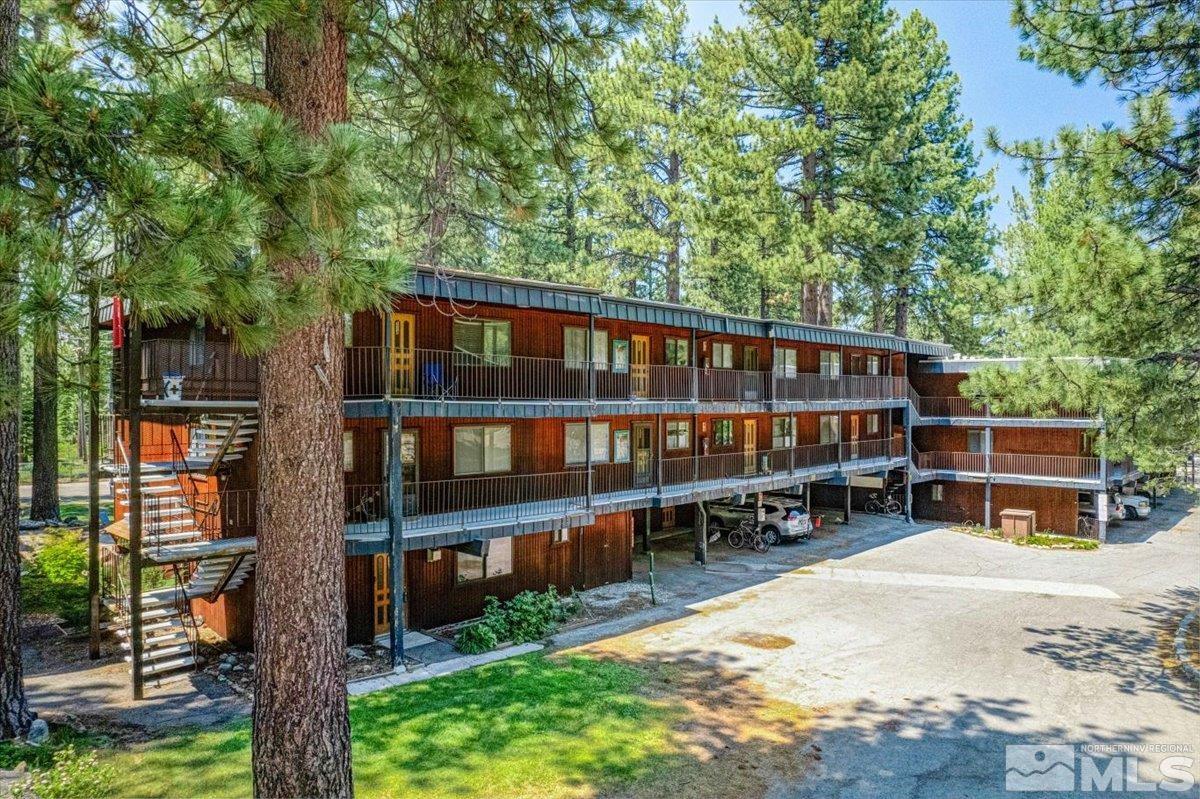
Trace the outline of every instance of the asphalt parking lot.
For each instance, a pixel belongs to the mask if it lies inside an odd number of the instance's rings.
[[[1038,550],[971,536],[932,524],[907,525],[896,519],[861,515],[810,542],[776,547],[762,556],[713,544],[708,570],[690,564],[690,539],[659,544],[657,584],[677,617],[592,643],[589,648],[610,649],[740,677],[763,696],[813,711],[812,738],[795,744],[804,763],[802,779],[776,783],[770,795],[784,797],[977,797],[1022,795],[1005,792],[1006,746],[1127,744],[1171,747],[1191,758],[1190,774],[1200,773],[1200,694],[1166,663],[1165,641],[1200,594],[1200,515],[1189,494],[1175,493],[1146,520],[1116,527],[1108,545],[1097,551]],[[1158,782],[1161,753],[1138,756],[1141,779]],[[1169,795],[1200,796],[1196,787]]]

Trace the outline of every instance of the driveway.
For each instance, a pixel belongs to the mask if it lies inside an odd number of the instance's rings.
[[[1110,544],[1097,551],[1035,550],[944,529],[861,515],[816,542],[775,548],[765,555],[746,555],[715,543],[707,571],[689,565],[690,541],[677,540],[656,553],[666,621],[583,645],[584,650],[655,662],[672,662],[716,680],[735,679],[764,704],[780,703],[812,716],[811,739],[794,742],[804,777],[778,780],[770,795],[782,797],[966,797],[1017,796],[1005,791],[1006,745],[1097,744],[1167,745],[1192,759],[1191,774],[1200,772],[1200,694],[1164,663],[1176,623],[1200,596],[1200,512],[1179,492],[1160,505],[1150,520],[1116,527]],[[1157,781],[1162,754],[1140,755],[1142,779]],[[1111,752],[1094,761],[1103,770]],[[1196,789],[1171,795],[1199,796]]]

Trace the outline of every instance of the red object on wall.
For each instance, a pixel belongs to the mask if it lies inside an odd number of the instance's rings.
[[[117,295],[112,298],[112,343],[114,348],[118,348],[122,347],[124,338],[124,325],[123,304],[121,300]]]

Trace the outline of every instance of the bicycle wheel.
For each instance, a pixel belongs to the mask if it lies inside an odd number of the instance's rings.
[[[903,507],[899,501],[891,498],[886,505],[885,512],[890,515],[901,515],[903,512]]]
[[[884,508],[874,499],[870,499],[865,504],[864,509],[866,513],[877,514],[884,512]]]
[[[752,541],[754,550],[760,554],[769,551],[771,545],[767,540],[765,536],[760,533],[753,536]]]
[[[746,543],[745,533],[739,528],[730,531],[727,536],[728,545],[735,549],[740,549]]]

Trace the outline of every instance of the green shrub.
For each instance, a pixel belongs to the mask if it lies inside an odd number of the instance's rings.
[[[35,770],[29,779],[14,788],[13,795],[19,799],[87,799],[105,797],[111,794],[116,771],[109,765],[101,765],[93,752],[79,753],[72,744],[54,753],[53,766],[44,770]]]
[[[73,626],[86,622],[88,615],[87,560],[86,543],[75,533],[61,533],[53,536],[34,554],[22,578],[23,605],[27,611],[49,613],[60,617]]]
[[[456,648],[465,653],[472,654],[491,650],[503,642],[524,643],[539,640],[551,634],[561,622],[567,619],[572,611],[560,601],[556,588],[552,586],[545,592],[524,591],[503,604],[494,596],[487,596],[484,601],[484,612],[480,621],[460,630],[456,638]]]
[[[459,629],[455,641],[455,648],[466,654],[477,654],[495,649],[500,642],[491,628],[482,622]]]

